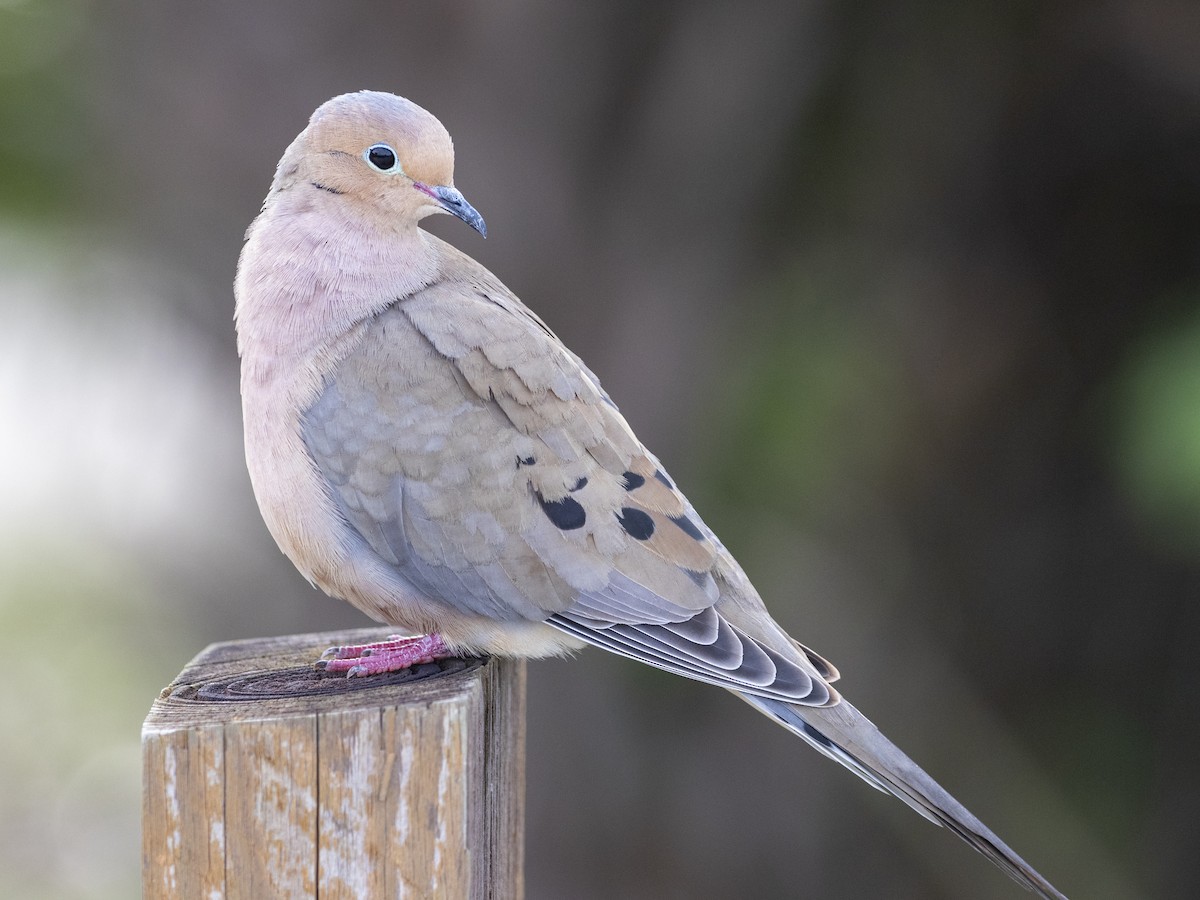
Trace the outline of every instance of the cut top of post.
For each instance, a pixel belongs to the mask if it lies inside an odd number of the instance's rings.
[[[207,647],[155,700],[143,728],[143,885],[145,898],[384,897],[519,897],[522,893],[524,764],[524,664],[493,659],[446,659],[405,671],[357,679],[320,674],[311,665],[325,646],[379,640],[379,631],[368,630],[223,643]]]

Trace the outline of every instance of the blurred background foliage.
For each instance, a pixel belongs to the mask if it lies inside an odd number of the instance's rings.
[[[394,89],[434,111],[457,138],[458,185],[489,220],[488,242],[445,220],[431,226],[489,265],[579,351],[746,568],[782,623],[841,667],[847,696],[1072,897],[1194,897],[1200,890],[1192,824],[1200,811],[1200,666],[1200,58],[1200,6],[1175,0],[1045,3],[632,2],[259,3],[215,4],[2,0],[0,7],[0,619],[10,686],[0,699],[0,896],[126,898],[138,891],[138,726],[156,692],[208,641],[363,624],[356,612],[309,589],[276,551],[257,515],[242,462],[230,285],[243,230],[257,210],[278,156],[319,102],[346,89]],[[977,857],[722,694],[594,653],[530,666],[529,897],[1013,897],[1015,888]]]

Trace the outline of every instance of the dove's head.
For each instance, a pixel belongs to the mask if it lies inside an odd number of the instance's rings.
[[[447,131],[432,114],[404,98],[383,92],[365,91],[337,96],[321,105],[313,114],[308,125],[287,150],[278,165],[271,194],[287,191],[321,191],[362,206],[362,213],[381,216],[400,225],[414,223],[432,213],[454,214],[486,237],[485,221],[453,185],[453,144]]]

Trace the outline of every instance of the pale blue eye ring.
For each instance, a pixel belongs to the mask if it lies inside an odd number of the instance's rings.
[[[376,143],[366,149],[362,156],[370,166],[380,172],[387,174],[399,174],[403,171],[394,149],[385,143]]]

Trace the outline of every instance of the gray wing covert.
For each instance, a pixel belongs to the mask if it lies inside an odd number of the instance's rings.
[[[540,619],[593,644],[682,675],[767,697],[817,704],[829,702],[830,692],[815,672],[731,624],[715,605],[721,596],[716,563],[723,549],[652,455],[643,448],[595,379],[540,321],[509,295],[442,283],[386,309],[370,326],[362,345],[342,363],[304,419],[304,438],[345,516],[367,546],[436,600],[495,619]]]
[[[512,431],[495,405],[478,397],[395,306],[381,313],[370,325],[361,344],[336,369],[302,419],[302,436],[344,518],[363,542],[362,552],[375,553],[427,596],[459,610],[502,621],[520,618],[539,620],[568,602],[571,590],[553,575],[520,540],[524,507],[518,502],[517,456],[528,453],[528,440]]]

